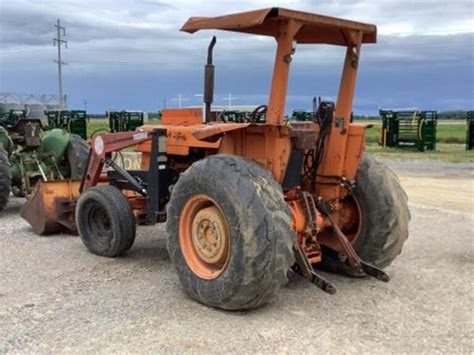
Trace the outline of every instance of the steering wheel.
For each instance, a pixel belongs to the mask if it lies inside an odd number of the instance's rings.
[[[221,121],[225,123],[227,123],[227,119],[225,118],[226,114],[226,112],[224,108],[217,116],[216,121]]]
[[[262,118],[264,118],[267,111],[268,107],[267,105],[261,105],[257,107],[252,111],[247,119],[250,122],[255,124],[260,122]]]

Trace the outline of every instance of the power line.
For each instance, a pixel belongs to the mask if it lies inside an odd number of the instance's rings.
[[[60,109],[64,109],[64,99],[63,95],[62,76],[62,66],[68,64],[62,60],[61,53],[62,44],[67,50],[67,41],[63,40],[60,36],[65,36],[66,34],[65,28],[61,26],[59,18],[57,24],[53,26],[57,28],[57,37],[53,38],[53,46],[57,46],[58,50],[57,55],[57,60],[53,60],[58,66],[58,85],[60,104]]]

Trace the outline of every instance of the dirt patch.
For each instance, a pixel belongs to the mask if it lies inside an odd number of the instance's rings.
[[[461,213],[472,219],[474,216],[474,164],[465,163],[461,164],[433,161],[395,161],[391,160],[387,163],[398,172],[403,186],[410,198],[410,203],[414,206],[431,209],[435,209],[441,213]]]

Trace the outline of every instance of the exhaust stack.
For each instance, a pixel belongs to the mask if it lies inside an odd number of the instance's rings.
[[[204,122],[209,122],[213,120],[211,114],[211,104],[213,103],[214,93],[214,76],[213,53],[213,49],[216,43],[216,38],[217,37],[213,36],[208,48],[207,64],[205,65],[204,82],[204,90],[203,99],[205,106],[204,118]]]

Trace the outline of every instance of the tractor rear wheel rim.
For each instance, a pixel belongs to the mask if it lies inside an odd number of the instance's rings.
[[[354,195],[349,195],[340,201],[342,206],[340,210],[338,224],[344,234],[352,245],[354,245],[361,234],[363,221],[362,222],[363,214],[360,203]],[[337,239],[334,237],[332,229],[326,228],[319,236],[320,242],[326,246],[336,251],[343,252],[343,248]]]
[[[206,195],[195,195],[187,201],[182,210],[179,223],[179,240],[182,253],[186,263],[193,273],[203,279],[211,280],[220,276],[226,268],[230,254],[230,238],[228,225],[221,210],[216,202]]]
[[[341,213],[341,218],[342,230],[350,242],[354,244],[358,238],[361,232],[362,226],[362,210],[359,202],[354,195],[348,195],[342,202],[343,207]]]

